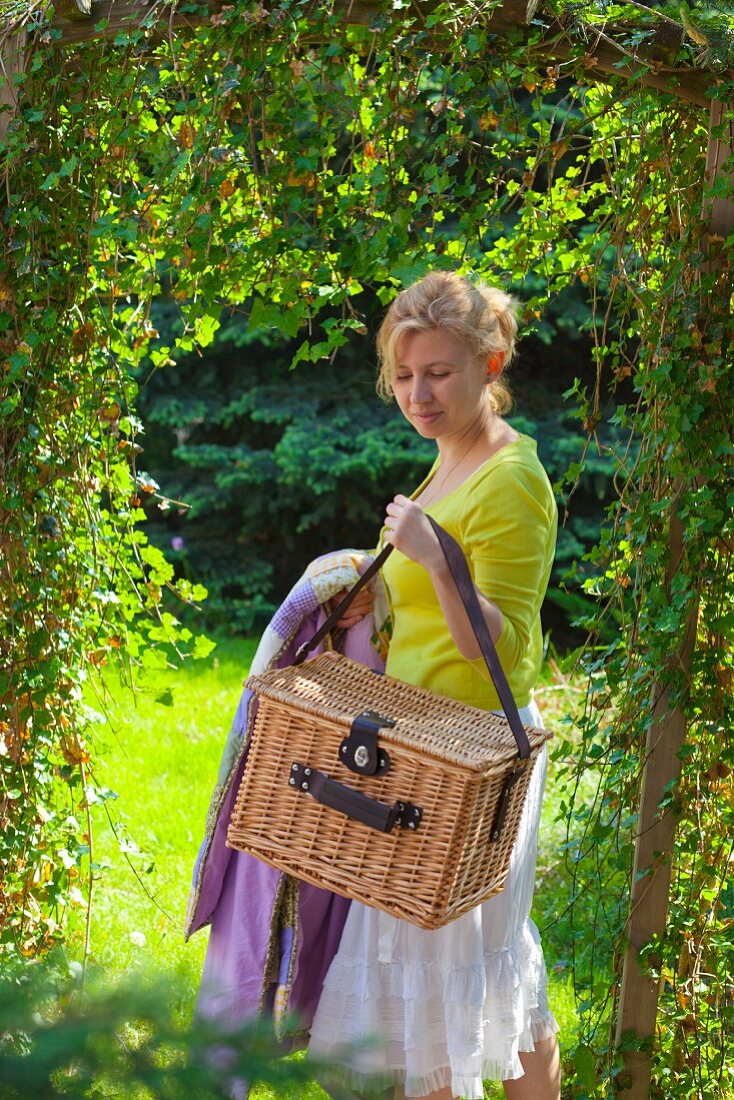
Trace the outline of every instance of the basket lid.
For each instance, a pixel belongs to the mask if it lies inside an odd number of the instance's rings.
[[[275,669],[247,679],[246,686],[259,695],[343,725],[348,729],[355,718],[365,710],[375,711],[394,722],[394,726],[381,732],[385,741],[398,743],[471,770],[487,773],[496,768],[500,771],[517,756],[517,746],[507,720],[499,715],[375,672],[367,667],[338,653],[326,652],[297,666]],[[552,733],[527,725],[526,730],[534,755]]]

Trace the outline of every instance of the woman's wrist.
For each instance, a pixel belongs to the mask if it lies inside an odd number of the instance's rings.
[[[444,583],[452,579],[452,575],[445,556],[436,538],[436,544],[429,557],[422,563],[431,578],[434,582]]]

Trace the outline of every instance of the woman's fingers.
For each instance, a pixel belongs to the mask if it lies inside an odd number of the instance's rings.
[[[338,628],[346,629],[358,622],[371,612],[374,602],[374,594],[366,587],[358,593],[344,615],[337,623]],[[347,595],[347,591],[343,590],[333,597],[332,603],[336,607]]]
[[[419,504],[407,497],[399,494],[387,507],[386,511],[384,540],[411,559],[427,568],[435,564],[437,540],[424,511]]]
[[[369,610],[374,602],[374,594],[367,588],[358,591],[349,609],[351,611],[355,609]],[[347,591],[343,589],[334,599],[335,605],[347,596]]]
[[[386,512],[387,516],[397,518],[404,514],[405,511],[413,508],[420,510],[419,506],[405,496],[399,494],[387,505]]]

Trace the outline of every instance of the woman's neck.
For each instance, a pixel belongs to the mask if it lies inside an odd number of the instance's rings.
[[[519,439],[519,434],[497,414],[492,411],[476,422],[456,440],[438,440],[440,464],[434,475],[416,500],[424,508],[436,502],[464,482],[480,466],[506,445]]]
[[[501,419],[491,409],[482,409],[473,422],[459,435],[448,438],[438,438],[437,443],[442,467],[457,466],[490,446],[490,441],[496,433],[496,422]]]

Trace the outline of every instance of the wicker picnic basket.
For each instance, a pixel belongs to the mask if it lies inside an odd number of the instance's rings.
[[[506,681],[500,695],[506,711],[515,708],[512,720],[377,673],[333,651],[301,663],[247,679],[259,702],[247,763],[229,825],[227,843],[298,878],[388,912],[424,928],[439,928],[503,889],[532,770],[550,732],[522,725]],[[472,585],[453,552],[449,561],[466,605],[471,602]],[[495,683],[504,676],[494,651],[490,668]],[[346,600],[331,617],[334,622],[345,611]],[[438,527],[445,551],[449,537]]]
[[[527,728],[533,751],[510,789],[498,838],[490,839],[506,777],[517,765],[517,746],[504,718],[375,673],[339,654],[326,653],[302,665],[276,670],[246,681],[260,698],[246,770],[231,818],[227,843],[306,881],[385,910],[425,928],[437,928],[503,889],[532,767],[548,732]],[[356,774],[343,763],[342,743],[349,740],[354,721],[365,712],[365,729],[372,723],[379,731],[377,751],[390,758],[373,776]],[[314,781],[322,788],[315,793],[331,800],[332,805],[311,796]],[[358,731],[355,757],[365,747]],[[377,725],[382,715],[394,725]]]

